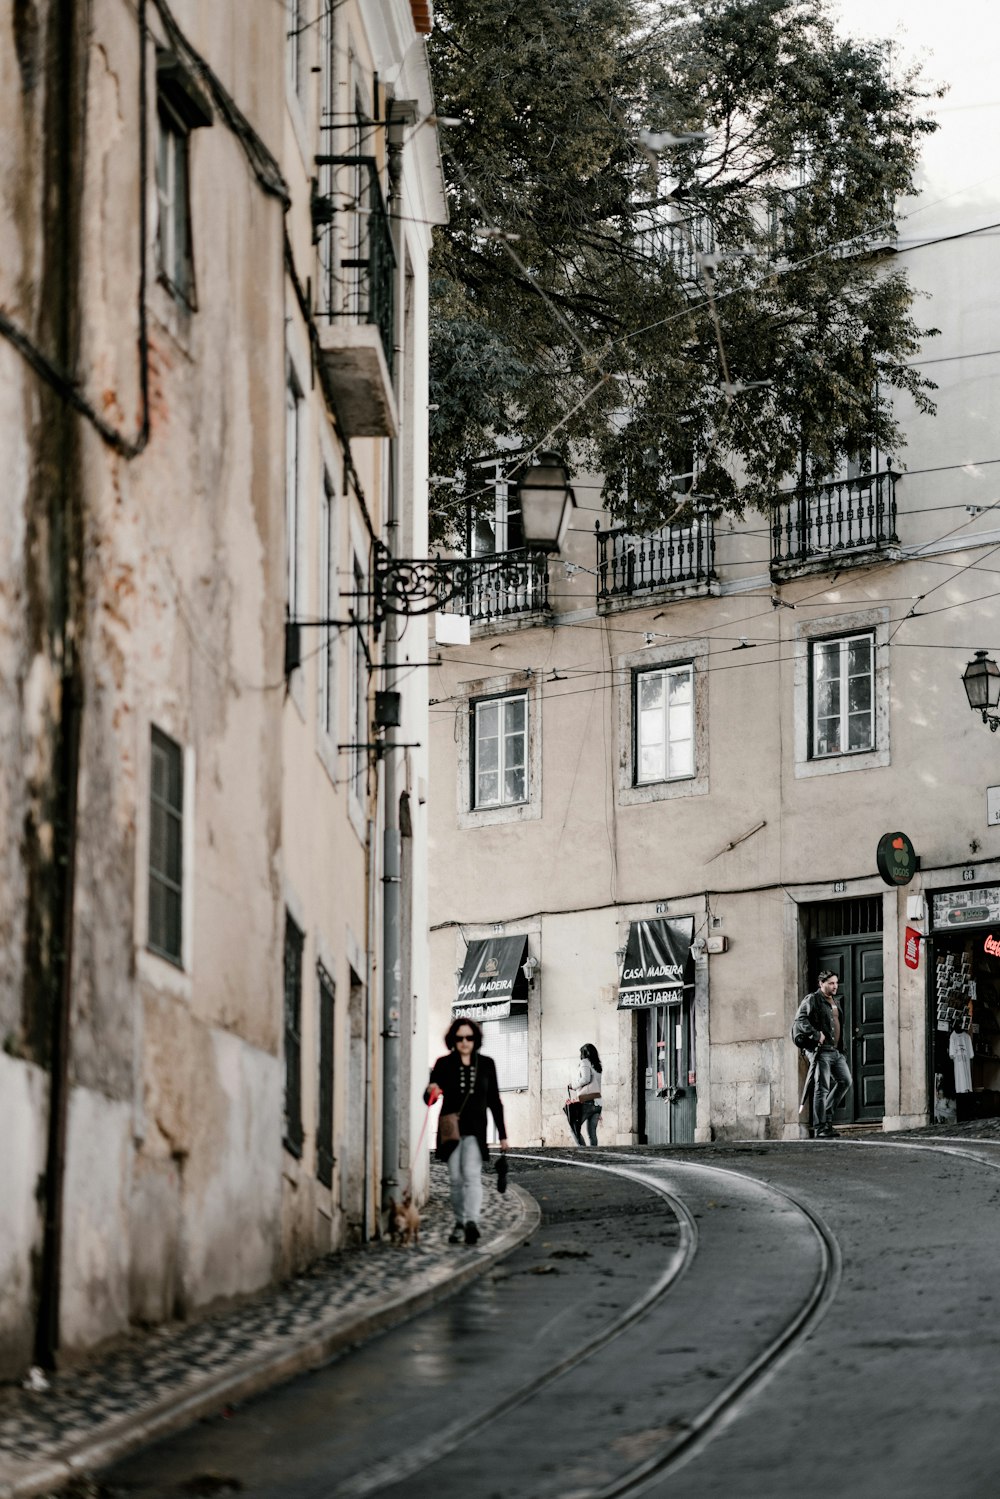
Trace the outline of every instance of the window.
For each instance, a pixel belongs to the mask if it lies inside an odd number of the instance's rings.
[[[293,93],[300,98],[303,94],[306,74],[304,51],[306,24],[305,16],[306,0],[286,0],[287,23],[286,44],[286,71],[288,86]]]
[[[158,101],[156,172],[158,211],[156,246],[158,273],[173,295],[189,307],[194,307],[194,286],[191,235],[189,183],[189,129],[169,100],[161,95]]]
[[[477,702],[472,705],[473,723],[473,807],[478,808],[510,806],[528,801],[527,739],[528,702],[526,693]]]
[[[284,1043],[286,1076],[285,1081],[285,1147],[296,1156],[301,1156],[304,1136],[302,1122],[301,1099],[301,1026],[304,935],[286,910],[284,954]]]
[[[354,602],[353,657],[350,688],[350,717],[353,739],[351,776],[354,792],[359,799],[363,799],[365,770],[367,765],[367,741],[369,736],[367,718],[368,664],[364,632],[366,580],[364,570],[356,556],[353,567]]]
[[[299,549],[300,509],[299,500],[303,396],[293,373],[289,369],[286,391],[286,516],[287,603],[288,616],[294,620],[299,615]]]
[[[633,720],[634,724],[634,784],[642,785],[693,776],[695,772],[694,751],[694,698],[693,665],[689,662],[660,669],[634,672]]]
[[[481,1022],[484,1035],[483,1052],[493,1058],[497,1069],[498,1085],[500,1092],[528,1088],[528,1014],[523,1011],[502,1019]]]
[[[813,758],[869,751],[875,747],[874,636],[868,632],[834,639],[811,641],[811,695],[812,699],[811,752]]]
[[[183,837],[183,754],[180,746],[154,727],[152,731],[150,789],[149,881],[148,944],[150,950],[180,966],[182,961]]]
[[[324,479],[324,489],[321,503],[320,568],[320,617],[326,621],[333,618],[336,605],[337,591],[335,571],[336,535],[336,499],[328,474]],[[331,625],[321,626],[319,669],[319,721],[321,730],[328,736],[333,735],[335,703],[335,628]]]
[[[319,995],[319,1074],[316,1172],[319,1180],[328,1187],[332,1186],[335,1160],[333,1152],[334,1060],[335,984],[323,965],[317,965]]]

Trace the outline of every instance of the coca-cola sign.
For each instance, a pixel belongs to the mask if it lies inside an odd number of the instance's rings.
[[[988,934],[984,941],[984,950],[987,955],[1000,958],[1000,940],[996,939],[992,934]]]

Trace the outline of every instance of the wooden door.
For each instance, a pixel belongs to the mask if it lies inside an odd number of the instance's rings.
[[[828,938],[810,941],[808,951],[809,987],[815,989],[817,972],[825,968],[838,975],[840,981],[838,995],[841,1006],[844,1031],[843,1049],[852,1071],[853,1087],[835,1117],[836,1123],[857,1123],[883,1119],[885,1097],[884,1060],[883,956],[881,934],[861,936]]]

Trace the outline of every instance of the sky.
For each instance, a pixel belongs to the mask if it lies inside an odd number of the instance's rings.
[[[1000,9],[994,0],[832,0],[843,30],[859,37],[889,37],[900,59],[920,61],[927,82],[948,85],[948,93],[939,101],[931,101],[927,111],[939,120],[940,129],[924,143],[920,201],[901,205],[913,221],[900,224],[901,236],[974,226],[1000,218],[1000,73]]]

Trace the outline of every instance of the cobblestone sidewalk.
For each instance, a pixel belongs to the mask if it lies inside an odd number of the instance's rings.
[[[329,1255],[300,1275],[225,1312],[191,1324],[173,1325],[129,1337],[93,1363],[53,1376],[47,1391],[0,1384],[0,1498],[55,1492],[70,1478],[305,1369],[419,1309],[466,1279],[479,1274],[529,1236],[538,1222],[534,1201],[512,1184],[506,1195],[497,1194],[492,1170],[486,1175],[480,1244],[474,1250],[446,1243],[452,1224],[445,1168],[435,1163],[431,1175],[431,1198],[423,1214],[419,1245],[404,1249],[383,1241]]]

